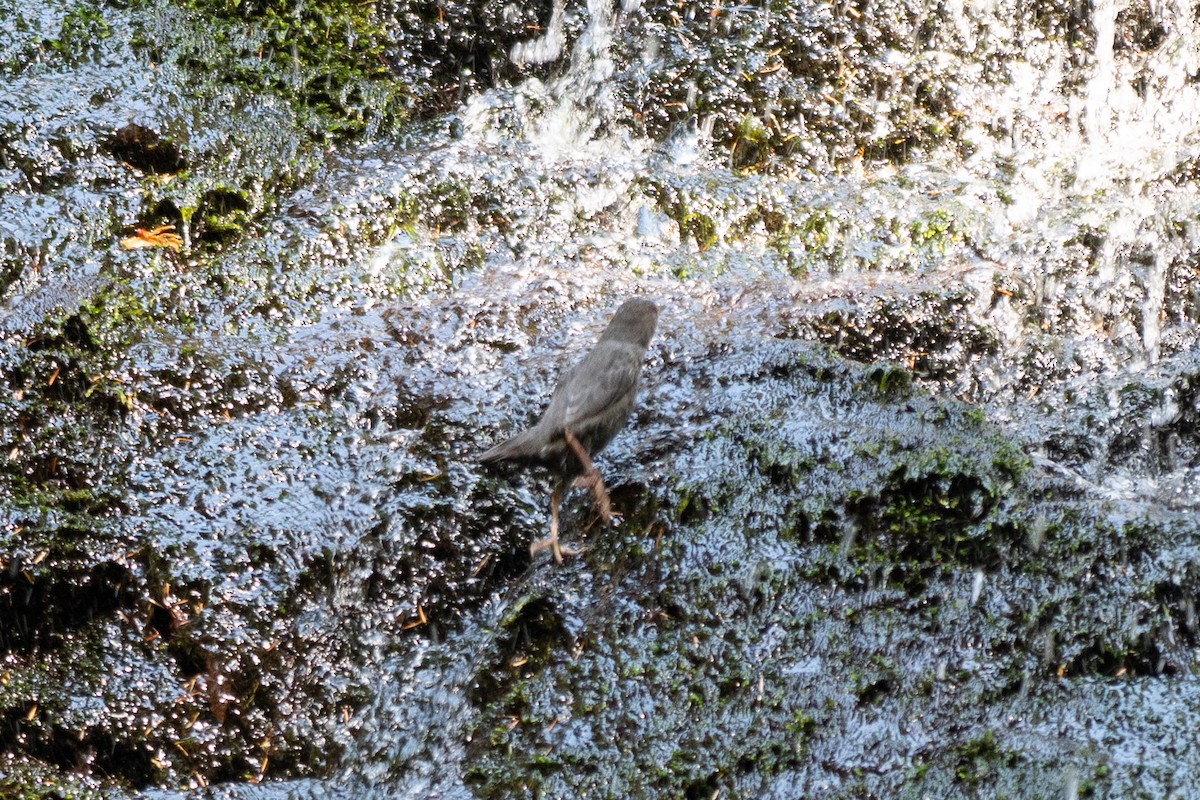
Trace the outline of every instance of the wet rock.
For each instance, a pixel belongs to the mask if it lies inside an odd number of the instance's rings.
[[[132,123],[117,130],[106,142],[107,148],[113,155],[137,169],[154,174],[168,174],[178,172],[185,168],[186,162],[180,148],[174,143],[165,139],[156,130]]]
[[[24,3],[0,33],[9,90],[0,104],[0,376],[1,601],[0,791],[44,785],[55,794],[277,796],[777,796],[1169,794],[1191,776],[1197,596],[1195,182],[1191,27],[1175,6],[1045,6],[1033,21],[1020,3],[938,8],[624,8],[597,27],[579,2],[562,7],[562,41],[583,44],[537,65],[505,63],[555,16],[546,6],[444,5],[70,9]],[[605,308],[631,293],[654,294],[666,310],[638,415],[606,454],[622,526],[597,529],[583,496],[567,500],[563,531],[588,551],[565,569],[531,569],[524,548],[545,533],[544,485],[490,481],[466,457],[510,424],[516,397],[535,415],[575,343],[592,341]],[[172,141],[187,170],[147,175],[118,163],[105,142],[136,119],[134,157]],[[190,243],[182,253],[118,250],[115,232],[170,221]],[[395,126],[452,107],[455,119]]]

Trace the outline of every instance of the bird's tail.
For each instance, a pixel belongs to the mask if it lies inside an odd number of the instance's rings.
[[[535,439],[534,429],[528,429],[499,444],[480,454],[477,459],[480,463],[487,464],[505,461],[519,461],[536,456],[537,446],[531,442]]]

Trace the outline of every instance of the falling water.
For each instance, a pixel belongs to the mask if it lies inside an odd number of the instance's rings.
[[[1036,24],[1003,3],[950,3],[948,26],[911,24],[906,7],[750,4],[680,12],[588,0],[586,24],[569,47],[573,8],[556,1],[543,33],[508,51],[515,65],[562,65],[556,75],[480,90],[434,121],[300,163],[278,98],[218,91],[198,113],[167,63],[145,68],[141,92],[168,100],[146,111],[121,69],[141,56],[126,45],[68,70],[44,44],[90,15],[59,9],[4,35],[23,64],[0,108],[6,280],[5,352],[28,355],[3,375],[23,388],[3,399],[12,487],[31,494],[0,506],[2,532],[23,555],[0,554],[0,574],[26,593],[51,587],[64,619],[3,665],[8,730],[44,735],[41,754],[130,780],[199,788],[215,775],[214,797],[469,797],[477,790],[578,794],[583,779],[596,794],[735,796],[894,795],[921,776],[932,797],[962,790],[1075,795],[1105,776],[1165,797],[1177,772],[1193,772],[1197,489],[1196,388],[1200,25],[1182,0],[1137,7],[1111,0]],[[482,475],[471,454],[536,412],[560,368],[595,335],[616,300],[637,291],[663,300],[662,332],[650,352],[641,413],[606,456],[628,501],[627,523],[588,533],[582,503],[572,517],[591,554],[561,570],[526,563],[522,550],[546,523],[543,483]],[[209,194],[255,209],[229,243],[182,255],[122,253],[112,233],[164,208],[197,219]],[[183,130],[198,178],[140,173],[103,151],[103,137],[131,116]],[[68,603],[79,589],[129,593],[80,615]],[[222,126],[226,115],[255,132],[249,157]],[[270,179],[297,190],[267,203],[254,195]],[[182,28],[165,12],[152,44]],[[270,57],[270,43],[254,41],[247,64]],[[61,99],[67,76],[87,91]]]

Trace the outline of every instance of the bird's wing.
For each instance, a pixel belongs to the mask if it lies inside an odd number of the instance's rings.
[[[544,418],[556,428],[575,428],[622,401],[635,387],[640,373],[642,354],[630,352],[633,349],[614,344],[596,348],[564,376],[552,398]]]

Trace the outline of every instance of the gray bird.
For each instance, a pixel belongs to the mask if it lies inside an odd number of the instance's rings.
[[[622,304],[592,350],[561,377],[548,406],[536,424],[477,457],[484,464],[507,461],[522,464],[543,466],[560,477],[551,497],[551,536],[531,544],[531,555],[549,547],[556,561],[561,563],[564,552],[574,554],[558,545],[559,506],[564,488],[573,478],[575,487],[591,489],[600,515],[607,524],[612,518],[610,502],[601,476],[590,459],[605,447],[625,424],[634,406],[645,353],[656,326],[659,310],[652,301],[635,297]]]

